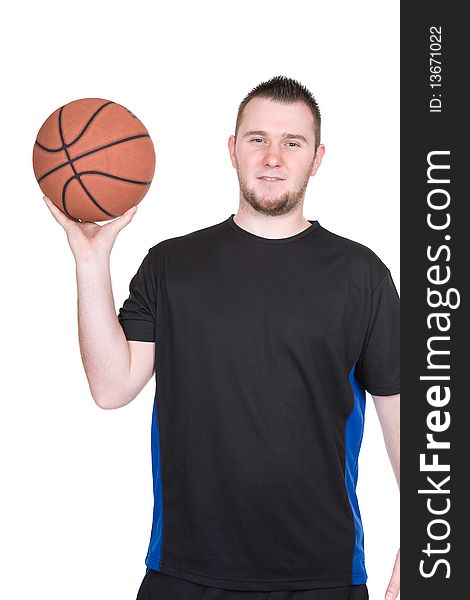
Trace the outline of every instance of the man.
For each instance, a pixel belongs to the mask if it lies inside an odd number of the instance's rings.
[[[365,406],[365,389],[372,394],[394,471],[398,480],[399,371],[398,296],[389,270],[373,252],[361,244],[336,235],[303,216],[304,195],[309,179],[317,173],[325,150],[320,141],[320,111],[310,91],[292,79],[277,76],[253,89],[240,105],[235,133],[229,140],[229,153],[240,183],[239,211],[219,224],[182,236],[162,241],[150,249],[130,284],[130,294],[116,317],[109,271],[109,256],[118,232],[131,221],[135,208],[104,226],[70,221],[48,201],[49,208],[66,231],[77,267],[79,338],[83,362],[94,400],[102,408],[118,408],[132,401],[156,372],[156,388],[152,425],[152,458],[154,485],[154,518],[146,563],[147,569],[137,600],[167,599],[282,600],[355,600],[367,598],[362,525],[355,491]],[[385,598],[395,599],[399,590],[399,554]]]

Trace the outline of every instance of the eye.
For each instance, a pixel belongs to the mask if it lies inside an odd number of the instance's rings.
[[[289,141],[288,143],[287,141],[287,145],[291,148],[298,147],[301,147],[299,146],[301,145],[296,142]]]
[[[264,140],[261,138],[253,138],[249,141],[251,142],[255,142],[256,144],[263,143]]]

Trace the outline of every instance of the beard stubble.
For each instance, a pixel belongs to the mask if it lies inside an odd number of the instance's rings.
[[[277,216],[286,214],[293,210],[303,199],[310,178],[310,174],[314,164],[315,155],[304,177],[303,184],[296,190],[291,192],[287,192],[275,198],[267,198],[260,195],[248,187],[246,180],[241,177],[239,170],[238,161],[236,161],[236,168],[239,181],[240,191],[244,200],[256,211],[268,216]]]

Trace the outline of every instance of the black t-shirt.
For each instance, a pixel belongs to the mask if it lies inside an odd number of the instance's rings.
[[[272,240],[255,235],[236,225],[232,215],[220,224],[164,241],[151,248],[130,284],[130,295],[117,315],[128,340],[156,341],[156,386],[152,422],[152,460],[154,487],[154,516],[146,565],[152,569],[204,585],[241,590],[295,590],[366,583],[361,516],[356,497],[357,465],[364,424],[365,391],[381,396],[399,393],[399,298],[389,270],[369,248],[328,231],[315,221],[299,234]]]

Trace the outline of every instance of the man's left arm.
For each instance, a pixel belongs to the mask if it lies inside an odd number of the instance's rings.
[[[398,486],[400,487],[400,394],[385,396],[372,395],[383,434],[386,448]],[[400,590],[400,550],[398,550],[397,556],[391,578],[385,596],[385,600],[395,600]]]

